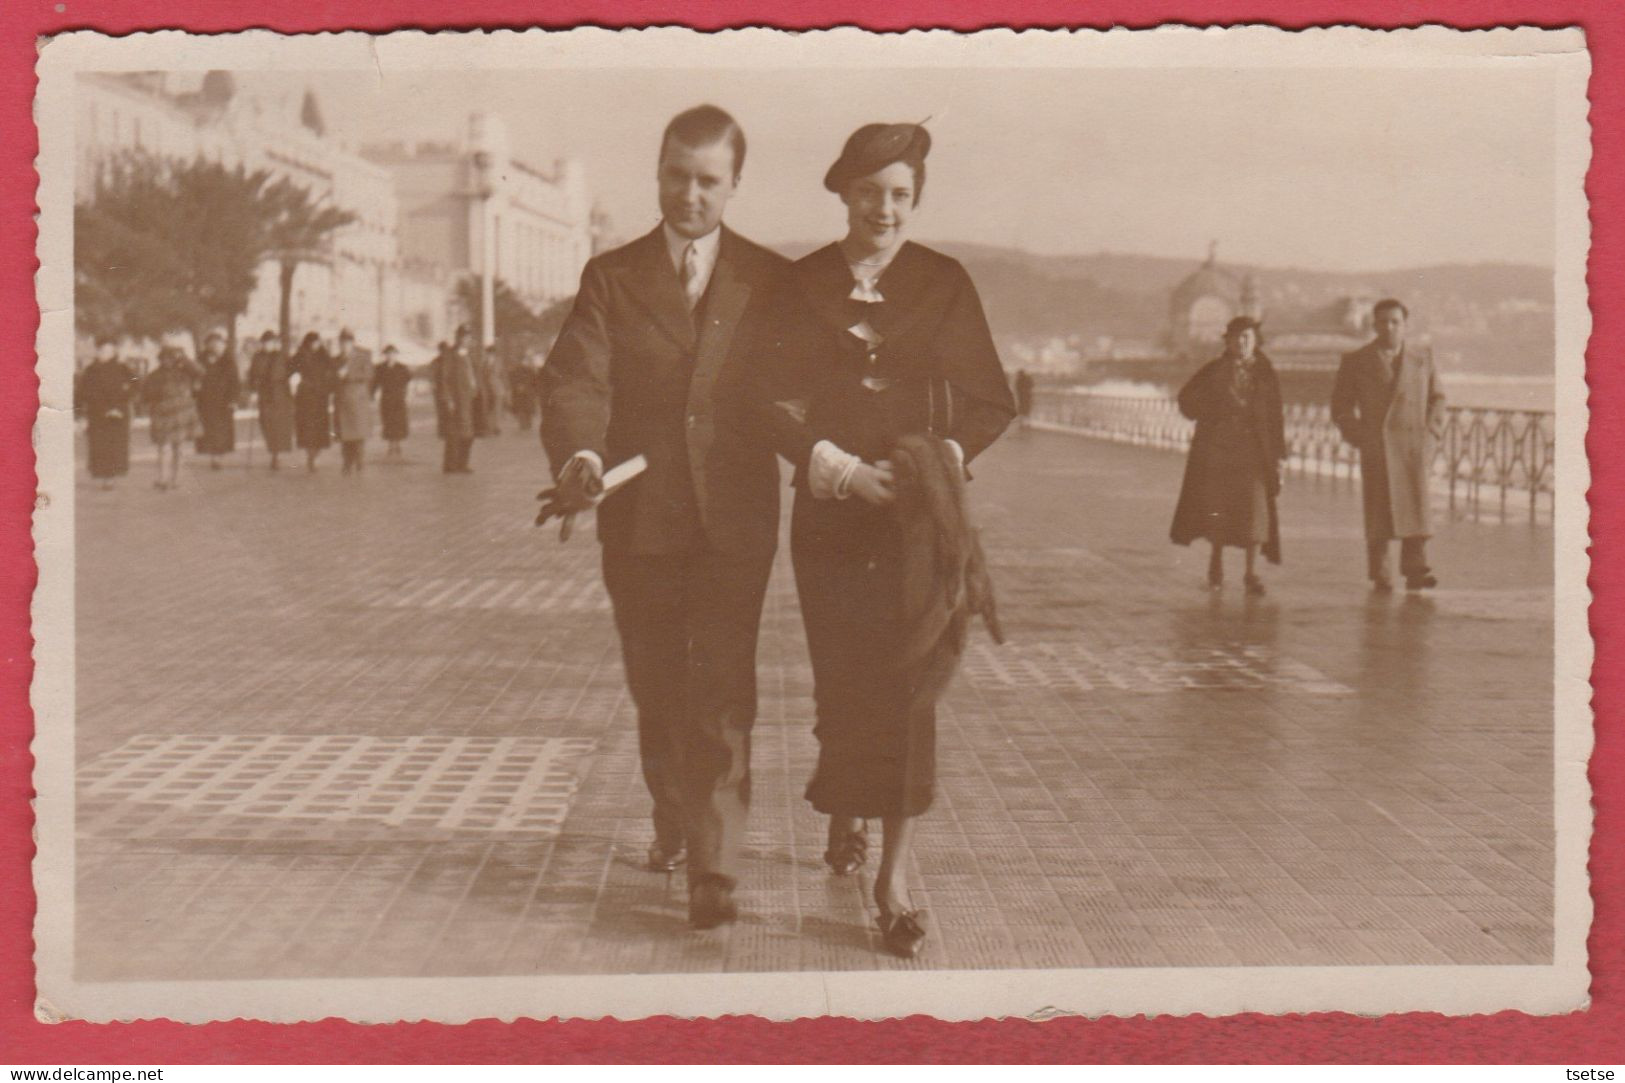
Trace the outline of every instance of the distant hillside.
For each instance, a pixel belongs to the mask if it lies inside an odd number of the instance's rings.
[[[1345,273],[1221,263],[1233,275],[1253,274],[1265,312],[1266,331],[1311,326],[1324,319],[1343,297],[1399,295],[1412,308],[1414,329],[1432,336],[1440,363],[1448,369],[1523,375],[1550,375],[1554,366],[1553,275],[1549,268],[1508,264],[1446,264],[1371,273]],[[1166,329],[1170,293],[1201,261],[1116,253],[1052,256],[987,245],[947,243],[939,247],[963,262],[976,282],[996,335],[1006,341],[1075,337],[1086,345],[1103,336],[1155,342]],[[803,243],[779,246],[786,255],[799,258],[817,246]]]

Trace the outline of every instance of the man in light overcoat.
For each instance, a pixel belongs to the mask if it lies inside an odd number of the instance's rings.
[[[1432,531],[1429,482],[1436,441],[1443,425],[1445,400],[1428,346],[1406,343],[1405,332],[1408,310],[1402,302],[1392,298],[1379,301],[1372,311],[1376,337],[1365,346],[1343,357],[1336,377],[1331,406],[1333,420],[1346,440],[1360,450],[1368,573],[1374,588],[1382,593],[1393,589],[1387,560],[1391,539],[1401,541],[1400,570],[1410,591],[1438,585],[1426,559],[1425,544]]]

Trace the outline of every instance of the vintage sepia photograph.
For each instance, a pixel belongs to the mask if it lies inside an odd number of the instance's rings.
[[[40,48],[39,591],[34,601],[39,1009],[43,1019],[417,1019],[744,1014],[980,1017],[1258,1011],[1571,1011],[1586,1004],[1591,642],[1586,628],[1587,54],[1581,32],[1248,28],[1065,33],[576,31],[474,34],[62,34]]]

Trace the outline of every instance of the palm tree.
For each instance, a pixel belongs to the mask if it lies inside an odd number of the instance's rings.
[[[270,185],[264,193],[263,201],[268,224],[266,232],[269,255],[279,263],[279,334],[290,349],[293,342],[291,323],[291,300],[294,278],[300,263],[327,262],[330,258],[331,233],[357,220],[355,213],[327,205],[314,198],[309,190],[284,177]]]
[[[269,172],[207,161],[176,162],[135,154],[111,161],[98,178],[92,198],[76,207],[75,236],[76,305],[81,327],[116,327],[120,332],[155,337],[173,331],[189,331],[197,340],[207,326],[223,324],[230,330],[247,306],[266,247],[262,201],[271,179]]]

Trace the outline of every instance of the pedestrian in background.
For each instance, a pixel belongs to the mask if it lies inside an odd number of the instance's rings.
[[[522,432],[529,432],[534,427],[539,401],[539,373],[531,353],[527,352],[508,370],[508,381],[512,412]]]
[[[151,439],[158,450],[158,476],[154,487],[162,492],[178,485],[178,472],[182,444],[195,439],[203,431],[194,396],[202,375],[201,369],[177,347],[165,346],[159,350],[158,365],[143,381],[142,398],[148,409]]]
[[[282,348],[278,334],[268,330],[261,335],[260,346],[251,361],[247,381],[257,400],[259,426],[270,457],[270,470],[279,470],[279,455],[292,450],[293,399],[290,387],[291,366]]]
[[[130,421],[137,382],[136,374],[120,359],[116,338],[101,335],[96,341],[96,357],[82,372],[76,384],[76,407],[86,422],[89,474],[100,482],[103,489],[112,489],[114,479],[126,475],[129,467]]]
[[[382,350],[382,362],[374,368],[372,390],[378,395],[382,436],[388,443],[387,458],[398,459],[402,456],[401,444],[408,436],[410,431],[407,395],[412,375],[411,369],[399,361],[397,348],[391,343]]]
[[[364,465],[364,443],[372,431],[371,402],[374,368],[370,352],[356,345],[353,333],[345,328],[339,337],[339,354],[334,363],[336,380],[335,397],[335,423],[341,446],[343,474],[360,473]]]
[[[1014,388],[1016,407],[1021,425],[1024,429],[1028,426],[1033,405],[1034,391],[1034,378],[1023,368],[1016,373],[1014,384]]]
[[[1401,541],[1400,568],[1408,590],[1417,591],[1438,585],[1427,562],[1425,545],[1431,531],[1429,479],[1438,436],[1444,421],[1445,399],[1428,346],[1406,343],[1407,307],[1395,298],[1380,300],[1373,309],[1375,338],[1365,346],[1343,357],[1335,381],[1331,405],[1332,416],[1344,439],[1360,450],[1368,575],[1376,591],[1385,593],[1394,589],[1387,565],[1391,540]]]
[[[197,404],[202,430],[197,441],[197,452],[209,455],[210,470],[221,470],[220,457],[235,451],[235,409],[240,390],[240,380],[234,354],[227,347],[225,334],[219,330],[212,330],[207,334],[200,364],[202,374],[197,388]]]
[[[313,331],[305,335],[293,359],[292,368],[297,381],[294,397],[294,408],[297,445],[306,452],[308,472],[316,472],[318,455],[330,445],[332,438],[332,421],[330,406],[335,384],[330,358],[317,333]]]
[[[500,435],[500,415],[507,400],[504,374],[498,355],[498,345],[493,342],[471,356],[477,391],[474,403],[474,436],[479,437],[490,437]]]
[[[1250,317],[1235,317],[1226,328],[1224,355],[1202,367],[1185,385],[1178,397],[1180,412],[1197,423],[1170,534],[1175,544],[1188,545],[1200,537],[1211,544],[1207,583],[1216,590],[1223,585],[1222,549],[1227,546],[1241,548],[1245,555],[1245,591],[1252,596],[1262,596],[1266,590],[1254,564],[1260,548],[1271,563],[1281,563],[1277,500],[1281,487],[1280,463],[1286,458],[1283,410],[1278,377],[1263,351],[1260,324]]]
[[[475,434],[475,406],[479,392],[476,374],[469,348],[470,333],[466,325],[458,327],[452,344],[442,344],[442,349],[430,366],[430,376],[435,400],[438,436],[444,441],[442,473],[472,473],[469,461]]]

